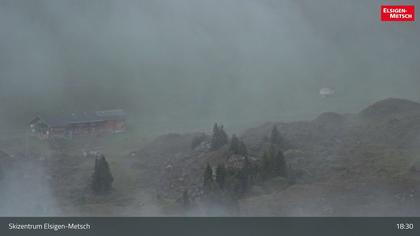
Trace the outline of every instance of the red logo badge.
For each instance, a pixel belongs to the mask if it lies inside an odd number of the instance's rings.
[[[401,21],[405,22],[410,21],[415,21],[415,6],[413,5],[382,5],[381,8],[381,21]]]

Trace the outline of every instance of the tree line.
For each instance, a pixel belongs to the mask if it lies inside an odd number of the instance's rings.
[[[287,165],[282,151],[280,147],[282,144],[282,138],[276,126],[272,128],[270,135],[268,139],[270,146],[263,154],[259,162],[255,161],[250,161],[246,144],[234,134],[232,136],[230,140],[224,130],[223,126],[216,123],[213,127],[210,146],[212,151],[217,150],[226,145],[230,145],[228,149],[230,154],[242,156],[242,164],[240,168],[228,167],[222,162],[214,166],[207,164],[204,170],[203,177],[203,190],[205,195],[224,196],[233,199],[239,199],[245,194],[253,184],[279,176],[287,178]],[[113,177],[108,163],[104,156],[102,155],[95,159],[95,163],[94,170],[91,181],[91,189],[96,194],[108,194],[112,189]],[[183,205],[189,205],[191,201],[187,189],[182,194]]]
[[[282,138],[276,126],[273,127],[268,140],[270,143],[268,150],[265,150],[259,162],[252,162],[249,160],[247,148],[244,142],[235,135],[233,135],[230,141],[226,142],[226,134],[223,129],[223,126],[214,125],[212,137],[212,142],[217,143],[219,148],[230,143],[229,148],[230,153],[244,156],[241,168],[226,167],[224,163],[220,163],[213,167],[209,164],[206,165],[203,175],[203,189],[205,194],[223,193],[235,198],[240,198],[246,193],[251,185],[259,181],[265,181],[272,178],[281,176],[287,178],[288,174],[286,161],[283,153],[280,147],[283,145]],[[217,147],[212,145],[213,149]]]

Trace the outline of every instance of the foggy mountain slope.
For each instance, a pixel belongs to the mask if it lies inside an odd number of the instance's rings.
[[[418,103],[403,99],[387,99],[378,102],[361,111],[358,116],[362,122],[366,122],[364,126],[360,127],[359,132],[360,139],[367,138],[376,143],[386,145],[390,145],[396,147],[405,147],[409,148],[418,147],[420,143],[418,138],[420,137],[420,104]]]
[[[288,161],[294,168],[305,170],[308,175],[303,181],[303,185],[293,186],[282,192],[245,201],[243,207],[248,214],[277,215],[311,216],[324,215],[344,216],[413,215],[417,215],[420,209],[412,206],[420,200],[419,187],[420,176],[417,172],[413,172],[413,163],[418,163],[420,156],[419,140],[420,134],[420,104],[411,101],[399,99],[386,99],[373,104],[357,114],[340,117],[336,115],[330,115],[326,122],[319,122],[324,114],[314,120],[307,123],[303,131],[292,132],[284,126],[280,132],[293,143],[297,144],[296,148],[302,150],[303,154],[295,156],[289,156]],[[306,144],[301,140],[309,140],[311,144]]]
[[[418,182],[420,131],[419,93],[420,29],[415,23],[397,24],[381,22],[378,13],[382,3],[378,1],[248,0],[213,1],[207,0],[148,1],[142,0],[61,0],[0,0],[0,151],[0,163],[4,176],[0,186],[11,191],[0,192],[6,203],[17,205],[16,211],[3,205],[4,212],[20,214],[30,208],[31,214],[126,215],[158,215],[162,205],[173,205],[186,189],[194,196],[199,195],[205,164],[234,163],[240,157],[231,155],[225,146],[214,152],[208,149],[209,131],[214,122],[223,122],[229,135],[235,133],[246,143],[252,161],[259,161],[263,152],[268,148],[267,138],[275,124],[283,138],[282,146],[288,163],[297,174],[296,185],[285,187],[273,181],[253,189],[244,201],[243,210],[267,203],[258,214],[264,215],[266,209],[272,209],[275,214],[341,214],[353,206],[357,215],[361,206],[374,207],[363,203],[384,196],[383,202],[394,199],[394,195],[405,194],[404,190],[395,186],[407,186],[408,190]],[[44,116],[96,111],[122,108],[127,114],[127,132],[110,138],[90,137],[63,141],[64,149],[51,147],[49,141],[37,140],[29,135],[28,122],[38,115]],[[85,149],[104,152],[115,179],[110,196],[96,196],[89,190],[95,157],[86,157],[82,154]],[[294,200],[289,206],[302,205],[302,211],[279,211],[283,202]],[[317,207],[328,203],[332,200],[337,211],[316,211]],[[311,195],[329,200],[309,204]],[[31,211],[40,199],[46,199],[39,210]],[[205,140],[193,149],[191,144],[197,137]],[[323,97],[323,87],[335,93]],[[39,144],[41,151],[28,155]],[[342,195],[353,198],[347,205]],[[415,4],[419,0],[405,0],[406,4]],[[378,101],[360,112],[361,107]],[[157,138],[144,147],[144,141]],[[378,191],[372,195],[376,182]],[[34,194],[26,196],[27,188]],[[388,97],[402,98],[381,100]],[[14,200],[12,193],[20,197]]]
[[[411,209],[408,205],[419,199],[420,195],[412,193],[418,191],[419,174],[412,171],[412,166],[419,157],[419,148],[412,143],[414,135],[420,136],[419,116],[420,110],[416,110],[420,104],[406,100],[394,99],[386,99],[367,108],[358,114],[350,114],[324,113],[314,120],[276,124],[281,134],[289,145],[285,151],[287,160],[291,168],[301,173],[296,184],[278,193],[272,193],[265,196],[253,195],[243,202],[244,212],[250,209],[250,213],[257,209],[256,214],[263,215],[347,215],[361,215],[365,208],[371,208],[371,215],[379,215],[383,213],[390,215],[407,213],[413,215],[418,209]],[[161,177],[159,184],[161,191],[167,198],[178,198],[184,189],[190,189],[194,195],[202,183],[202,172],[207,163],[214,165],[228,161],[229,153],[224,149],[214,152],[195,151],[188,147],[188,142],[193,140],[194,134],[188,135],[172,135],[160,138],[150,146],[145,148],[149,156],[145,159],[143,152],[139,151],[135,159],[153,160],[160,163]],[[241,137],[249,147],[251,156],[259,159],[264,149],[263,140],[268,136],[273,124],[269,123],[245,131]],[[275,211],[276,202],[292,202],[296,199],[294,204],[276,214],[264,210],[271,209]],[[389,204],[402,204],[401,212],[380,208],[385,201]],[[320,198],[324,198],[325,204],[322,206],[304,196],[313,195]],[[364,118],[367,112],[377,114],[367,122]],[[301,211],[293,212],[292,206],[300,203]],[[346,199],[338,196],[347,196],[353,200],[345,207]],[[368,201],[379,197],[383,202],[372,203]],[[401,195],[403,199],[391,200]],[[391,122],[398,116],[398,123]],[[283,209],[283,205],[279,203],[278,207]],[[327,210],[317,209],[324,206]],[[154,151],[160,155],[153,155]]]
[[[61,214],[60,208],[58,206],[57,200],[52,190],[51,183],[51,179],[47,174],[47,168],[42,160],[30,157],[22,157],[16,156],[6,161],[2,158],[0,161],[1,168],[0,187],[2,190],[0,193],[0,216],[56,216]]]
[[[0,151],[0,181],[2,181],[2,177],[4,176],[4,172],[6,169],[6,167],[11,165],[12,161],[10,155],[5,152],[1,150]]]
[[[320,115],[315,119],[311,121],[304,121],[285,123],[268,123],[256,128],[246,130],[243,135],[243,139],[251,145],[255,145],[255,142],[261,141],[263,137],[268,135],[273,125],[277,125],[280,131],[287,141],[291,143],[296,147],[320,146],[324,142],[338,145],[355,142],[365,141],[374,144],[389,145],[393,146],[402,145],[411,145],[414,137],[420,134],[420,125],[419,121],[420,115],[420,104],[412,101],[401,99],[394,99],[390,98],[378,102],[364,109],[360,113],[354,114],[341,114],[328,112]]]
[[[390,98],[375,103],[368,107],[362,110],[359,114],[362,117],[368,119],[373,119],[373,121],[383,118],[387,118],[393,115],[396,116],[401,116],[412,113],[420,113],[420,105],[419,103],[404,99]]]
[[[215,158],[224,161],[223,150],[210,153],[192,150],[191,145],[192,141],[195,137],[203,135],[202,133],[193,133],[189,134],[170,134],[159,137],[144,148],[135,153],[135,155],[130,157],[133,161],[133,169],[140,169],[145,171],[141,181],[148,184],[141,187],[150,187],[157,193],[164,196],[169,196],[172,198],[177,198],[184,187],[191,187],[198,188],[201,181],[197,176],[201,176],[202,168],[207,162],[211,162]]]
[[[285,144],[283,148],[287,163],[295,176],[294,184],[287,186],[282,182],[271,181],[253,186],[241,201],[238,215],[324,215],[361,215],[367,208],[371,215],[415,215],[420,209],[409,207],[419,200],[420,162],[420,133],[418,104],[410,101],[395,99],[385,99],[355,114],[323,113],[313,120],[305,121],[267,123],[246,130],[238,135],[247,145],[250,159],[258,161],[268,146],[266,142],[273,125],[277,126]],[[99,216],[174,215],[183,214],[175,210],[184,190],[188,190],[192,198],[199,199],[202,194],[203,170],[208,163],[214,166],[221,163],[232,166],[240,157],[230,154],[227,145],[215,151],[209,151],[210,133],[189,133],[181,134],[172,133],[158,137],[138,150],[133,139],[131,146],[127,144],[129,136],[116,136],[97,143],[110,146],[111,153],[105,153],[115,180],[113,185],[114,189],[109,196],[93,196],[89,187],[95,157],[81,156],[81,148],[85,148],[86,142],[70,142],[61,149],[49,149],[46,144],[30,158],[18,155],[14,158],[6,154],[0,155],[0,163],[3,167],[13,162],[12,172],[6,171],[0,185],[9,190],[1,193],[2,199],[11,199],[4,202],[15,206],[20,201],[26,202],[18,208],[8,208],[2,204],[4,214],[30,214]],[[21,195],[21,191],[29,191],[32,195],[20,198],[10,198],[10,194]],[[192,143],[198,136],[202,142],[192,149]],[[19,153],[20,143],[16,143],[14,148],[8,148]],[[374,115],[367,119],[365,110]],[[194,212],[193,215],[206,215],[201,212]],[[216,214],[229,215],[222,210]],[[33,171],[28,170],[33,165]]]

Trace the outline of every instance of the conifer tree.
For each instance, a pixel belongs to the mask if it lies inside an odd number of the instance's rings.
[[[281,137],[276,125],[275,125],[272,130],[271,132],[270,139],[270,143],[276,145],[282,144],[281,143]]]
[[[203,186],[206,191],[210,190],[212,185],[213,185],[213,171],[210,165],[208,163],[207,165],[204,172],[204,179]]]
[[[215,123],[213,128],[213,132],[211,140],[211,148],[212,150],[216,150],[223,146],[229,142],[228,137],[226,133],[223,128],[223,125],[219,126],[217,125],[219,124]]]
[[[261,171],[261,176],[263,179],[264,180],[270,177],[271,177],[272,172],[272,168],[271,163],[272,162],[271,153],[266,151],[265,151],[262,158]]]
[[[213,127],[213,135],[218,133],[219,132],[219,128],[217,123],[215,123]]]
[[[216,169],[216,181],[219,187],[223,190],[225,185],[226,177],[226,170],[224,165],[223,164],[219,164]]]
[[[244,142],[240,140],[239,139],[236,135],[233,135],[231,139],[230,146],[229,150],[234,154],[236,154],[246,156],[247,154],[247,148]]]
[[[278,151],[276,155],[273,158],[272,163],[274,175],[277,176],[287,177],[287,167],[286,163],[285,158],[282,151]]]
[[[229,150],[234,154],[238,154],[239,152],[239,148],[240,142],[238,138],[237,138],[235,134],[234,134],[231,139],[230,146]]]
[[[244,170],[248,176],[250,181],[254,182],[258,173],[258,167],[255,163],[251,163],[248,158],[249,157],[245,156]]]
[[[248,154],[248,151],[246,146],[244,142],[242,141],[240,141],[239,144],[239,149],[238,154],[245,156],[249,155]]]
[[[213,127],[213,131],[211,141],[211,149],[214,150],[218,149],[219,147],[219,142],[220,144],[219,137],[219,132],[220,134],[219,128],[216,122]]]
[[[99,194],[104,194],[110,192],[112,188],[112,183],[114,179],[113,179],[108,163],[103,155],[101,157],[96,159],[95,162],[95,167],[94,172],[92,176],[92,181],[91,186],[94,193]]]
[[[219,146],[222,146],[226,144],[228,144],[229,140],[227,133],[224,130],[223,124],[222,126],[221,124],[220,131],[220,143],[221,145]]]

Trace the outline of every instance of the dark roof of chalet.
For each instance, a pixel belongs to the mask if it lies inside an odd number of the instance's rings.
[[[122,109],[117,109],[115,110],[109,110],[90,112],[86,112],[80,113],[63,116],[39,116],[31,121],[30,123],[36,122],[38,118],[46,123],[49,127],[60,127],[69,125],[74,124],[88,123],[105,121],[116,120],[125,120],[126,114]]]

